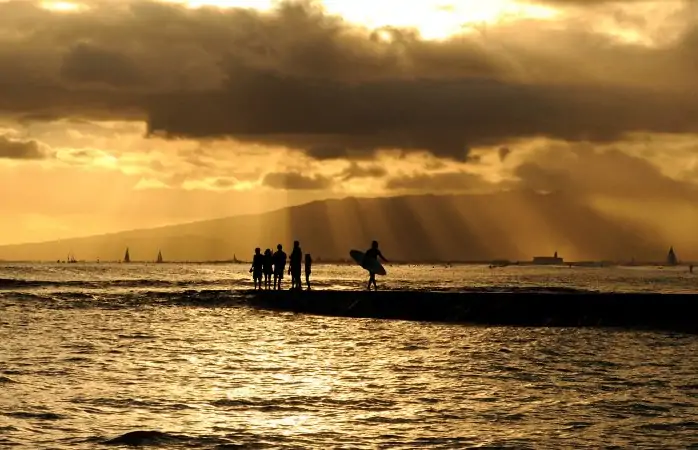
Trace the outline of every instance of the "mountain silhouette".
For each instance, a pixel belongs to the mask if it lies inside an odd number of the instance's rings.
[[[319,201],[256,215],[245,215],[164,227],[65,240],[0,247],[0,260],[57,260],[71,251],[81,260],[119,260],[128,246],[133,261],[151,261],[161,250],[169,261],[196,261],[233,260],[233,255],[248,260],[255,247],[274,248],[278,242],[289,248],[294,240],[300,240],[303,251],[326,260],[347,259],[349,249],[366,249],[372,240],[378,240],[387,258],[397,261],[484,261],[496,259],[529,260],[535,255],[551,255],[557,250],[565,259],[654,260],[661,259],[667,247],[638,226],[607,217],[564,193],[505,192],[485,195],[427,195],[375,198],[351,198]]]

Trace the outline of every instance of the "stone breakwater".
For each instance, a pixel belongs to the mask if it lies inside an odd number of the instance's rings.
[[[462,292],[408,291],[379,291],[375,292],[318,290],[314,291],[262,291],[246,294],[247,301],[251,306],[266,309],[321,315],[348,317],[477,324],[494,326],[605,327],[636,329],[653,329],[698,334],[698,295],[662,294],[599,293],[588,291],[557,289],[553,290],[525,290],[511,291],[477,290]]]

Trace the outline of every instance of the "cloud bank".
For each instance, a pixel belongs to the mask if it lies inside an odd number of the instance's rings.
[[[44,159],[52,156],[50,149],[34,140],[26,140],[14,139],[6,136],[0,135],[0,159],[34,160]]]
[[[564,17],[550,23],[530,20],[490,27],[486,33],[471,33],[440,41],[424,41],[413,31],[401,29],[367,30],[348,23],[307,3],[285,3],[270,13],[242,9],[186,8],[181,6],[140,0],[119,2],[90,2],[87,11],[69,14],[50,12],[27,0],[0,4],[0,117],[23,121],[40,121],[60,118],[146,121],[149,134],[163,137],[205,139],[227,137],[247,142],[299,148],[314,159],[343,158],[363,159],[380,149],[430,152],[437,156],[465,161],[471,148],[478,146],[503,146],[514,140],[541,136],[564,141],[612,142],[630,132],[673,133],[698,133],[698,101],[693,88],[698,75],[698,22],[689,2],[662,2],[684,11],[675,24],[677,40],[661,46],[644,46],[595,30],[579,20]],[[559,0],[546,3],[581,5],[579,1]],[[285,182],[304,185],[299,178]],[[270,184],[281,182],[272,175]]]

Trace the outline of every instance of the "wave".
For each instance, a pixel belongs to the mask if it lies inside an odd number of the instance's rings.
[[[190,289],[179,291],[144,290],[124,292],[103,292],[93,293],[62,291],[58,292],[24,292],[12,291],[0,292],[0,300],[4,300],[3,305],[34,303],[42,307],[52,309],[87,309],[91,308],[118,309],[148,306],[200,306],[204,307],[227,306],[240,306],[246,303],[244,294],[245,290],[215,289]]]
[[[264,411],[300,411],[310,409],[314,407],[325,407],[330,406],[345,409],[353,409],[376,412],[390,410],[394,408],[397,404],[394,400],[376,398],[369,400],[340,399],[329,397],[297,396],[271,399],[254,397],[252,398],[228,399],[221,399],[211,402],[211,405],[218,408],[247,410],[252,409]]]
[[[151,430],[138,430],[125,433],[111,439],[95,438],[88,439],[89,442],[97,442],[106,445],[137,447],[144,446],[166,447],[201,448],[231,449],[236,448],[264,448],[268,447],[257,441],[252,447],[252,445],[236,442],[228,437],[225,438],[212,436],[196,436]]]
[[[95,291],[69,290],[50,291],[38,290],[20,290],[0,291],[0,300],[3,306],[20,306],[28,303],[43,308],[60,310],[67,309],[126,309],[143,307],[166,306],[213,307],[236,307],[251,306],[264,310],[268,300],[283,299],[294,302],[300,298],[310,300],[322,297],[331,303],[335,297],[339,296],[350,302],[345,306],[355,309],[374,296],[362,291],[315,290],[307,293],[294,293],[287,291],[270,291],[259,293],[250,288],[227,289],[223,288],[201,289],[145,289],[117,291],[113,290]],[[466,290],[414,290],[408,291],[384,290],[376,296],[397,296],[403,299],[426,296],[439,298],[439,293],[459,297],[461,293],[466,296],[488,293],[495,294],[505,292],[517,294],[534,293],[582,293],[581,291],[538,289],[508,289],[504,288],[482,289],[477,288]],[[131,339],[144,337],[129,336]]]
[[[193,286],[201,286],[215,284],[214,282],[203,280],[168,280],[146,279],[128,279],[106,280],[41,280],[0,278],[0,290],[24,289],[53,287],[54,288],[78,288],[87,290],[92,289],[127,288],[146,288],[150,287],[171,288],[177,288]]]
[[[9,417],[27,419],[50,420],[60,420],[64,418],[64,416],[55,413],[47,412],[39,412],[19,411],[14,412],[4,413],[5,416]]]
[[[186,441],[190,439],[188,436],[162,432],[159,431],[139,430],[126,433],[117,437],[105,441],[104,444],[109,445],[124,445],[131,446],[158,445]]]

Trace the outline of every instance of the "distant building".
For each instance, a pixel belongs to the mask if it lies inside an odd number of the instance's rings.
[[[556,251],[553,256],[537,256],[533,258],[533,264],[542,265],[559,265],[564,264],[563,258],[558,257],[558,253]]]

